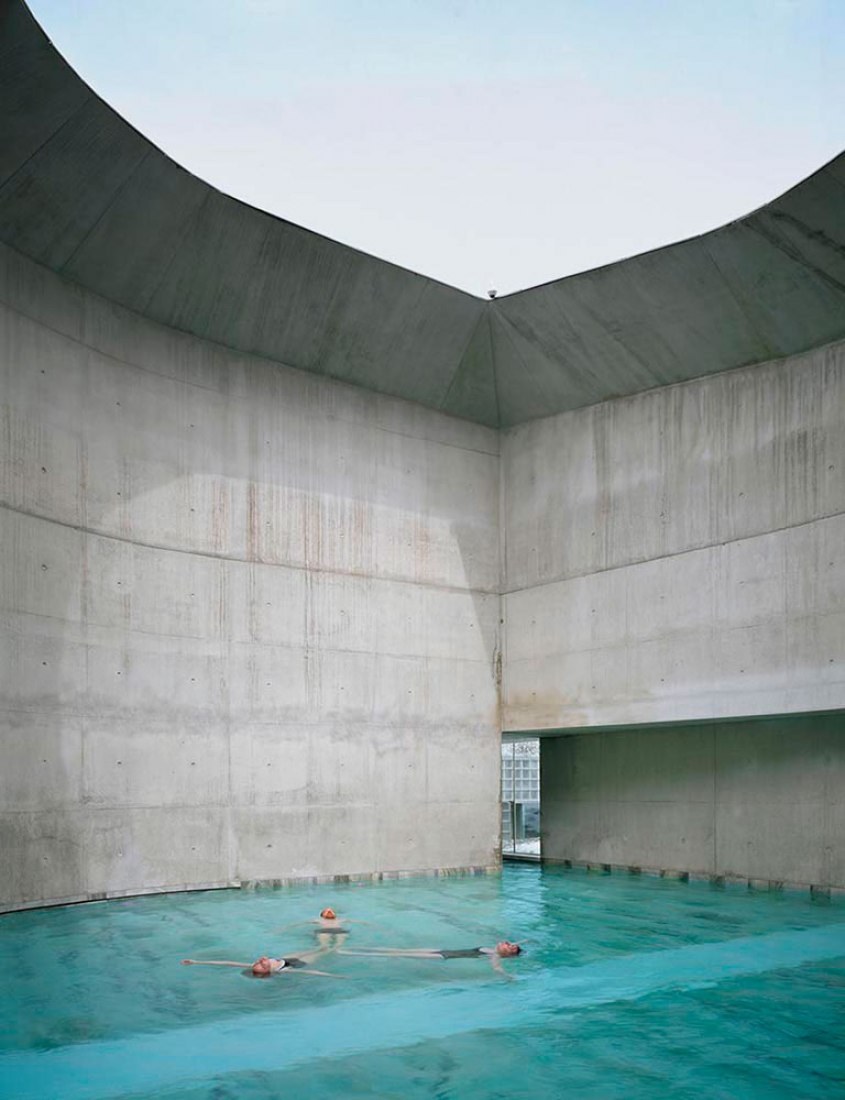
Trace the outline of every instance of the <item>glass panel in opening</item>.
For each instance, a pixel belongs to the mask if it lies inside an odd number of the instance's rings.
[[[502,853],[506,857],[540,858],[540,761],[539,740],[535,738],[505,738],[502,744]]]

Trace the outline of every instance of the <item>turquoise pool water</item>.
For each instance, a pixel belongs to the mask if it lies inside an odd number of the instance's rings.
[[[476,1098],[758,1098],[832,1097],[845,1091],[845,904],[814,902],[804,895],[752,893],[737,888],[529,866],[508,866],[502,876],[412,880],[254,892],[212,892],[140,898],[0,917],[0,992],[4,1025],[0,1036],[0,1096],[24,1100],[166,1097],[180,1100],[319,1097],[472,1100]],[[309,950],[314,936],[306,926],[275,933],[280,926],[310,918],[326,903],[356,921],[348,946],[468,947],[506,937],[527,941],[525,956],[506,964],[515,981],[503,981],[484,960],[363,959],[332,954],[318,964],[349,979],[338,981],[294,974],[259,982],[233,969],[180,966],[182,957],[237,959]]]

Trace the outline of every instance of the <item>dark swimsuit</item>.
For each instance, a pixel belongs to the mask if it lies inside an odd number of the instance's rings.
[[[440,950],[436,952],[442,959],[471,958],[482,957],[484,954],[482,948],[477,947],[472,949],[450,950]]]
[[[256,978],[267,978],[279,973],[286,969],[293,969],[307,967],[309,964],[297,957],[287,957],[278,959],[283,964],[277,970],[273,970],[268,974],[254,974],[251,968],[241,971],[246,976]]]

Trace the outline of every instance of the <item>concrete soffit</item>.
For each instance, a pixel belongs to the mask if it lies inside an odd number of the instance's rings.
[[[488,302],[337,242],[226,196],[181,168],[106,105],[61,58],[22,0],[0,0],[0,240],[61,275],[158,323],[284,364],[402,398],[498,429],[620,396],[801,352],[845,337],[845,153],[766,206],[714,232]]]

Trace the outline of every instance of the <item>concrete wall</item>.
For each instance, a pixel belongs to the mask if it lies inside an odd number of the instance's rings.
[[[3,249],[0,268],[0,902],[7,906],[142,890],[272,879],[490,865],[498,859],[498,730],[555,730],[826,710],[845,706],[845,345],[630,397],[517,427],[501,437],[490,429],[240,353],[159,326]]]
[[[5,906],[184,885],[494,864],[498,846],[498,436],[489,429],[244,355],[159,327],[4,250],[0,259],[0,627],[0,898]]]
[[[838,714],[590,733],[541,740],[542,845],[545,858],[583,863],[714,875],[752,881],[844,887],[845,879],[845,715]]]
[[[504,656],[504,728],[508,730],[559,729],[845,708],[845,345],[838,344],[797,357],[649,392],[514,428],[503,438]]]

